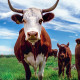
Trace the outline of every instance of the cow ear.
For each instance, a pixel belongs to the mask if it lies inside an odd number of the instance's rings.
[[[58,49],[60,47],[59,43],[57,43]]]
[[[18,14],[15,14],[11,16],[11,19],[17,23],[15,24],[20,24],[24,22],[22,20],[23,18],[24,17]]]
[[[67,44],[67,48],[69,45],[69,41]]]
[[[52,20],[54,18],[54,14],[52,13],[47,13],[43,15],[43,22],[46,22]]]

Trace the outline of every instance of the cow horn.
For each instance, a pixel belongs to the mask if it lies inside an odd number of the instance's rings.
[[[13,8],[9,0],[8,1],[8,3],[11,10],[15,12],[22,13],[23,13],[23,10],[19,9],[17,9]]]
[[[57,0],[55,4],[51,7],[47,9],[43,9],[42,12],[42,13],[51,11],[55,9],[59,1],[60,0]]]

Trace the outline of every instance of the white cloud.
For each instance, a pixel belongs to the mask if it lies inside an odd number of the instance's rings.
[[[51,41],[55,41],[53,42],[57,41],[59,40],[57,40],[52,38]]]
[[[13,13],[11,10],[10,12],[2,13],[0,13],[0,19],[6,18],[11,16]]]
[[[71,38],[75,38],[75,36],[68,36]]]
[[[62,20],[63,20],[76,23],[80,23],[80,20],[78,18],[74,17],[72,13],[67,9],[57,8],[59,9],[56,9],[54,13],[55,13],[55,17],[57,17],[61,19]]]
[[[2,23],[5,24],[6,24],[6,22]]]
[[[74,35],[68,36],[71,38],[76,38],[80,35],[76,34]]]
[[[13,31],[9,30],[5,28],[1,28],[0,31],[0,39],[16,39],[18,36],[18,32],[16,33]]]
[[[13,54],[14,52],[13,48],[11,48],[7,46],[0,45],[0,55],[2,55]]]
[[[10,52],[14,50],[13,49],[6,46],[0,46],[0,52],[3,51],[9,52],[10,50]]]
[[[79,34],[75,34],[76,38],[78,35]]]
[[[52,25],[51,26],[47,26],[44,28],[51,29],[61,31],[74,33],[80,32],[80,24],[72,24],[61,22],[59,22],[54,20],[48,23]]]
[[[79,14],[80,12],[80,0],[65,0],[67,1],[63,0],[62,0],[61,5],[72,9],[72,12],[74,10],[73,14]],[[65,5],[65,3],[66,3],[66,4]]]

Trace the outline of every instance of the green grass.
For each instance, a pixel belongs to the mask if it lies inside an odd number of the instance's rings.
[[[1,57],[0,60],[0,80],[25,80],[25,73],[23,65],[17,61],[19,60],[16,59],[16,57],[8,57],[10,58],[5,57]],[[58,77],[58,70],[54,70],[54,68],[58,67],[57,58],[55,60],[54,57],[49,57],[48,59],[45,67],[43,80],[68,80],[66,76],[66,73],[64,79],[61,75],[61,77]],[[71,74],[72,76],[70,80],[78,80],[77,75],[77,71],[75,70],[71,70]],[[35,77],[33,68],[31,67],[30,67],[32,75],[31,80],[38,80],[38,77]],[[72,56],[72,64],[75,64],[75,56]],[[38,74],[38,71],[37,72]]]

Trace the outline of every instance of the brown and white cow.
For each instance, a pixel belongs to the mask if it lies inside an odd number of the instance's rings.
[[[59,49],[58,58],[58,62],[59,72],[58,73],[60,77],[61,72],[64,77],[64,70],[66,66],[66,73],[68,78],[72,77],[71,76],[71,56],[72,58],[71,52],[69,46],[69,42],[67,45],[63,44],[59,45],[59,43],[57,43],[57,45]]]
[[[78,74],[78,80],[80,80],[80,38],[79,38],[77,39],[76,40],[76,44],[77,42],[75,49],[75,61],[76,67]]]
[[[35,72],[36,75],[36,72],[38,65],[39,67],[39,71],[38,76],[39,80],[42,80],[44,69],[48,56],[49,52],[51,52],[51,48],[52,48],[51,44],[51,40],[48,34],[44,28],[43,26],[42,28],[42,22],[46,22],[49,21],[54,18],[54,14],[52,13],[45,13],[51,11],[55,9],[59,1],[59,0],[56,1],[56,2],[51,8],[45,9],[30,8],[25,10],[22,10],[13,8],[9,0],[8,1],[8,3],[11,10],[18,13],[20,13],[23,15],[15,14],[11,16],[13,17],[11,17],[13,21],[14,21],[18,24],[24,23],[22,24],[24,24],[24,28],[21,29],[19,33],[19,36],[16,43],[14,47],[14,51],[16,56],[19,61],[21,61],[25,69],[26,75],[26,80],[30,80],[31,74],[31,72],[29,66],[30,65],[34,68]]]

